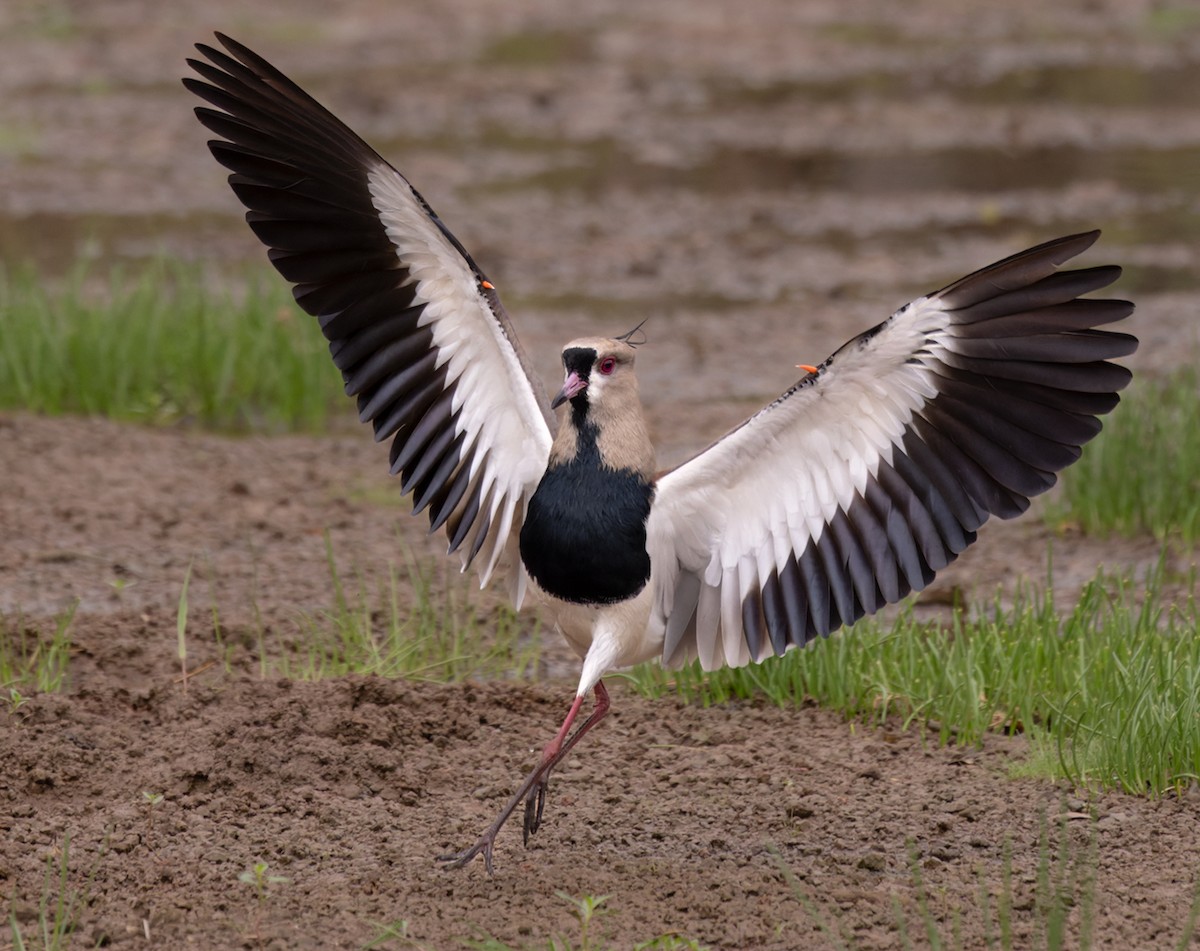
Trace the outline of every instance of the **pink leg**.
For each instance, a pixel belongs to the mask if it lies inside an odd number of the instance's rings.
[[[596,702],[592,714],[562,747],[562,741],[565,731],[561,730],[558,736],[546,748],[543,755],[543,761],[549,760],[527,798],[523,826],[523,844],[527,846],[530,835],[536,833],[540,825],[546,797],[549,777],[553,769],[570,751],[579,740],[609,712],[610,702],[608,693],[602,682],[597,682],[595,689]]]
[[[482,852],[488,874],[493,874],[492,853],[496,836],[521,801],[528,797],[525,813],[524,841],[539,827],[545,799],[548,777],[553,768],[566,756],[583,735],[606,715],[610,707],[609,694],[601,681],[594,688],[596,701],[593,712],[574,734],[567,737],[582,704],[582,695],[576,698],[556,736],[544,749],[539,763],[474,845],[460,852],[442,855],[437,858],[452,868],[461,868]]]

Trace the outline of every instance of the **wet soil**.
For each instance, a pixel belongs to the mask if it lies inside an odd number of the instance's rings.
[[[325,536],[342,566],[372,587],[408,561],[440,565],[444,545],[406,515],[377,446],[346,422],[326,436],[223,436],[11,413],[0,416],[0,610],[5,624],[44,632],[77,600],[68,688],[0,715],[0,887],[25,934],[34,931],[47,871],[69,840],[67,891],[78,895],[76,947],[357,948],[406,926],[417,946],[439,949],[487,932],[517,947],[577,931],[566,895],[611,895],[597,929],[616,948],[675,931],[718,949],[833,947],[822,920],[856,948],[897,948],[921,940],[918,877],[945,934],[959,927],[965,948],[984,946],[1010,853],[1015,947],[1034,946],[1042,822],[1097,879],[1093,948],[1152,948],[1177,941],[1200,863],[1195,801],[1094,795],[1009,776],[1028,751],[1021,738],[990,737],[980,749],[941,749],[920,731],[856,726],[815,708],[782,711],[751,704],[707,710],[639,699],[615,683],[615,712],[554,778],[545,826],[524,850],[517,827],[501,834],[493,879],[480,865],[447,873],[433,857],[470,844],[549,738],[573,693],[574,659],[547,637],[537,679],[437,686],[357,677],[308,684],[260,676],[260,643],[285,651],[303,616],[333,603]],[[32,260],[52,279],[84,256],[104,265],[167,253],[195,260],[220,282],[258,255],[177,81],[190,45],[220,28],[262,50],[367,135],[415,181],[497,282],[541,371],[553,379],[558,345],[581,332],[620,332],[650,314],[641,385],[664,465],[681,460],[789,384],[795,371],[913,296],[1030,243],[1092,225],[1107,231],[1088,262],[1129,264],[1119,292],[1138,300],[1136,371],[1151,374],[1193,359],[1200,297],[1200,116],[1188,94],[1200,77],[1200,21],[1189,8],[1146,2],[1004,3],[982,11],[951,3],[599,3],[279,4],[252,14],[228,0],[167,12],[142,0],[50,4],[16,0],[0,9],[0,249],[7,261]],[[1098,567],[1151,564],[1157,543],[1052,534],[1036,516],[986,528],[979,544],[938,580],[925,606],[1043,576],[1052,543],[1056,594],[1067,602]],[[179,683],[175,627],[182,578],[192,566],[190,667],[213,666]],[[261,896],[238,877],[259,861],[276,877]],[[485,620],[503,600],[499,589],[474,601]],[[460,584],[438,568],[435,596]]]

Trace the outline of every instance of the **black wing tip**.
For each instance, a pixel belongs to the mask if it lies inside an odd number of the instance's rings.
[[[1052,240],[1046,243],[1047,248],[1059,245],[1066,247],[1077,248],[1077,250],[1072,250],[1068,257],[1073,257],[1091,247],[1100,237],[1102,233],[1101,229],[1097,228],[1091,230],[1070,235],[1057,239]]]
[[[1053,238],[1012,254],[984,268],[985,272],[1022,260],[1047,257],[1056,267],[1083,253],[1094,245],[1101,236],[1102,232],[1099,228]]]
[[[228,56],[220,50],[206,43],[198,42],[193,45],[195,49],[204,59],[200,59],[193,57],[188,57],[186,61],[191,68],[196,69],[213,64],[219,64],[220,60]],[[215,34],[220,38],[222,34]]]
[[[257,59],[261,58],[246,46],[221,31],[214,31],[213,35],[219,44],[230,54],[246,64],[246,58]],[[214,53],[218,57],[225,55],[214,47],[202,42],[197,42],[194,47],[207,58],[212,59]]]
[[[1049,240],[1017,253],[997,263],[1001,265],[1021,258],[1049,256],[1053,264],[1058,266],[1086,251],[1096,243],[1102,234],[1099,228],[1076,233]]]
[[[1059,237],[1025,249],[977,270],[926,296],[941,300],[948,309],[955,310],[971,306],[989,298],[1032,285],[1057,273],[1064,264],[1090,248],[1101,236],[1100,228]],[[1095,268],[1088,271],[1097,271],[1110,280],[1096,286],[1105,286],[1120,277],[1120,269],[1110,270]]]
[[[224,78],[230,74],[220,61],[228,58],[224,53],[205,43],[197,43],[193,46],[205,58],[185,57],[185,64],[201,77],[219,74]],[[206,100],[209,98],[205,90],[217,89],[213,84],[195,76],[184,76],[181,80],[186,89]]]
[[[256,74],[260,78],[281,82],[293,86],[286,76],[264,58],[245,45],[218,31],[214,31],[214,35],[224,51],[203,42],[194,43],[194,47],[208,62],[191,57],[186,58],[187,65],[199,73],[215,68],[228,75],[230,71],[229,65],[231,60],[239,66]]]

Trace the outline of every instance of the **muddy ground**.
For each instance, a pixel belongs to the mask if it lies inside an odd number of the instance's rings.
[[[326,436],[224,436],[0,414],[0,608],[5,624],[45,631],[76,600],[68,689],[0,715],[0,888],[25,935],[34,932],[46,869],[70,842],[66,893],[77,895],[75,947],[339,948],[411,946],[444,947],[487,933],[519,947],[578,930],[560,893],[610,897],[598,932],[616,948],[675,932],[719,949],[834,947],[819,918],[865,949],[923,942],[914,862],[948,936],[956,916],[965,947],[984,947],[1010,842],[1016,947],[1034,946],[1040,821],[1063,811],[1073,856],[1098,848],[1094,948],[1157,948],[1178,941],[1200,864],[1195,801],[1094,795],[1008,776],[1028,751],[1021,739],[990,738],[981,749],[939,749],[921,732],[857,727],[816,709],[780,711],[753,705],[706,710],[640,700],[616,684],[614,713],[554,780],[545,825],[525,851],[517,828],[501,835],[493,880],[480,865],[446,873],[433,856],[472,841],[551,734],[573,692],[573,658],[547,637],[536,679],[445,686],[353,678],[312,684],[261,677],[259,631],[269,652],[287,651],[304,620],[334,600],[323,542],[371,588],[409,559],[440,566],[441,545],[404,514],[378,448],[346,422]],[[1129,265],[1119,291],[1138,300],[1136,371],[1151,375],[1195,357],[1200,184],[1200,19],[1190,7],[1146,2],[1009,3],[971,12],[955,3],[509,2],[278,4],[251,14],[228,0],[169,10],[142,0],[97,4],[12,2],[0,7],[0,253],[34,261],[52,278],[83,256],[104,265],[166,253],[198,261],[222,282],[257,254],[178,82],[190,44],[221,28],[258,48],[333,106],[409,175],[495,279],[545,377],[553,379],[558,345],[581,332],[618,332],[651,314],[641,383],[663,463],[679,461],[784,387],[795,371],[911,297],[1027,244],[1090,226],[1107,231],[1088,261]],[[1099,565],[1147,565],[1157,543],[1052,533],[1035,517],[986,529],[980,543],[937,582],[927,604],[1043,576],[1051,541],[1059,596],[1066,602]],[[182,686],[176,679],[175,612],[187,566],[193,565],[190,666],[217,662]],[[238,876],[259,861],[277,877],[261,899]],[[474,599],[485,622],[499,609],[498,590]],[[462,588],[439,567],[434,596]]]

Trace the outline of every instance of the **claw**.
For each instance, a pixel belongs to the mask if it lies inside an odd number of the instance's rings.
[[[445,868],[452,869],[463,868],[478,855],[482,852],[484,858],[486,870],[489,876],[494,875],[492,856],[494,841],[494,834],[486,834],[472,846],[458,853],[448,853],[437,856],[436,860],[444,864]]]
[[[540,827],[548,788],[548,776],[544,776],[527,797],[525,806],[523,830],[523,844],[527,847],[530,836],[536,833]]]
[[[526,800],[525,804],[523,824],[523,844],[527,849],[530,836],[536,832],[539,820],[537,814],[537,795],[535,791]]]

